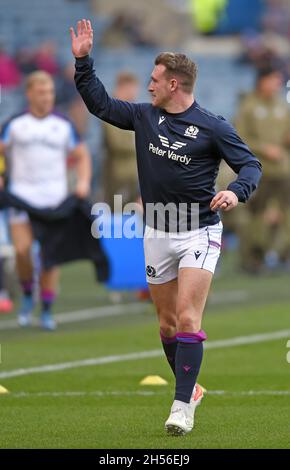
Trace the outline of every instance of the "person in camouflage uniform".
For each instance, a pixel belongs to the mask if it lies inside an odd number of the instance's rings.
[[[280,96],[283,85],[283,77],[280,71],[273,67],[269,66],[258,71],[257,76],[256,89],[244,97],[241,102],[239,111],[235,122],[238,132],[261,162],[263,166],[263,174],[259,188],[247,207],[247,216],[239,227],[239,233],[241,240],[241,257],[242,267],[249,271],[258,271],[263,267],[263,263],[277,265],[281,262],[286,262],[290,254],[290,112],[289,103]]]
[[[108,123],[104,123],[103,125],[106,154],[103,171],[104,201],[110,205],[112,211],[114,211],[114,195],[122,195],[122,203],[125,204],[136,201],[139,196],[139,191],[137,170],[135,144],[135,138],[134,133],[115,127]],[[116,81],[114,93],[114,98],[128,101],[135,101],[137,97],[139,89],[139,82],[137,76],[129,72],[119,72]]]

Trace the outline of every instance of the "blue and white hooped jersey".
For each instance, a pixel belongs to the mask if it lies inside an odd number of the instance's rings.
[[[80,139],[72,123],[64,117],[55,113],[51,113],[43,118],[38,118],[29,112],[26,112],[13,117],[2,126],[0,137],[6,148],[9,178],[9,186],[11,193],[23,199],[30,204],[36,207],[53,207],[59,204],[67,195],[67,157],[70,151],[80,143]]]

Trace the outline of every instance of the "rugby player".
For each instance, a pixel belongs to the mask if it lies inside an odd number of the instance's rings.
[[[54,112],[55,92],[53,79],[49,74],[43,71],[37,71],[28,76],[26,84],[26,94],[29,106],[28,110],[8,120],[2,127],[0,138],[0,152],[6,152],[8,167],[9,191],[31,205],[38,208],[53,208],[59,205],[67,196],[67,158],[70,153],[77,160],[77,180],[75,192],[80,198],[85,198],[90,192],[91,165],[90,156],[86,147],[77,134],[73,125],[68,119]],[[15,249],[17,269],[23,294],[18,315],[18,322],[20,326],[25,327],[31,324],[31,318],[35,303],[33,279],[34,275],[32,259],[32,251],[33,235],[28,215],[24,212],[14,209],[10,209],[10,216],[11,236]],[[41,326],[48,330],[54,330],[56,326],[52,313],[52,307],[56,296],[59,274],[58,268],[53,268],[49,270],[41,269],[40,278],[41,314],[40,319]]]
[[[83,19],[77,23],[77,34],[71,27],[72,51],[76,59],[75,83],[89,111],[101,119],[123,129],[135,131],[137,162],[141,194],[144,208],[145,231],[144,239],[147,279],[159,319],[161,339],[166,356],[176,378],[175,398],[165,428],[169,434],[180,435],[190,432],[193,427],[195,410],[202,400],[204,391],[197,381],[203,354],[203,342],[207,337],[201,326],[203,312],[216,264],[220,254],[222,227],[218,210],[231,211],[240,202],[246,202],[257,186],[261,175],[261,165],[233,128],[224,118],[215,115],[200,107],[193,94],[197,70],[196,64],[183,54],[175,53],[161,53],[156,59],[148,89],[151,95],[151,103],[134,104],[109,97],[102,83],[95,75],[93,61],[89,56],[93,43],[93,32],[90,21]],[[238,176],[225,190],[215,194],[215,182],[221,159],[225,160]],[[178,223],[174,230],[170,218],[170,206],[179,208],[181,203],[183,209],[177,213]],[[159,203],[157,218],[148,215],[152,206]],[[169,219],[164,216],[164,208],[169,205]],[[193,205],[198,205],[198,219],[192,209]]]

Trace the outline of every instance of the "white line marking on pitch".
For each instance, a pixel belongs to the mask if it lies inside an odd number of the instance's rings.
[[[103,357],[92,358],[55,364],[51,364],[0,372],[0,379],[4,379],[13,377],[29,375],[29,374],[51,372],[86,366],[93,366],[112,363],[158,357],[163,356],[163,351],[160,349],[147,351],[130,353],[128,354],[107,356]],[[271,341],[290,337],[290,329],[268,333],[258,334],[231,338],[222,340],[210,341],[205,344],[205,349],[216,349],[242,345]]]
[[[82,391],[70,391],[48,392],[13,392],[8,395],[14,398],[48,397],[90,397],[125,396],[159,396],[168,395],[168,391],[100,391],[99,390],[90,392]],[[286,396],[290,396],[290,390],[260,390],[238,391],[214,390],[209,390],[205,395],[224,396]]]
[[[90,320],[98,318],[117,316],[123,315],[140,313],[144,311],[148,308],[148,304],[137,302],[133,302],[126,304],[114,305],[98,307],[71,312],[61,313],[54,316],[57,323],[60,324],[73,323],[81,321]],[[7,320],[2,320],[0,323],[0,330],[20,329],[16,319],[11,319]],[[33,320],[33,326],[38,326],[39,319],[36,316]]]
[[[137,314],[146,311],[152,304],[136,302],[130,302],[132,303],[104,306],[102,306],[93,308],[70,312],[55,314],[55,319],[58,324],[65,324],[100,318]],[[232,302],[239,302],[247,300],[249,296],[246,291],[240,290],[242,291],[234,291],[227,293],[212,293],[209,297],[209,303],[213,305],[220,304],[224,304]],[[1,320],[0,325],[0,330],[11,330],[18,329],[19,327],[15,318],[13,319]],[[39,320],[36,316],[33,320],[33,326],[38,326]]]

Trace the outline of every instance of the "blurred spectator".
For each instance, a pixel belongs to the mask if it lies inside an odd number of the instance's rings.
[[[245,50],[245,60],[249,62],[257,68],[261,68],[273,63],[279,60],[279,53],[271,45],[267,46],[265,43],[263,36],[255,31],[246,31],[242,37],[242,42],[244,46]]]
[[[262,19],[262,23],[266,32],[270,32],[285,36],[289,38],[290,36],[290,7],[289,0],[267,0],[266,5],[266,10],[264,14]]]
[[[56,101],[57,105],[64,109],[68,107],[75,99],[79,94],[77,91],[74,81],[74,72],[75,68],[73,63],[69,63],[60,71],[59,84],[57,90],[57,96]]]
[[[37,70],[41,70],[45,71],[51,75],[56,76],[60,71],[60,69],[56,55],[56,46],[51,40],[42,44],[35,49],[32,49],[25,47],[20,48],[16,53],[15,58],[17,64],[21,71],[26,75],[32,72]]]
[[[235,209],[235,211],[224,211],[220,214],[224,228],[223,233],[223,251],[229,250],[230,251],[236,251],[239,244],[239,240],[240,234],[247,220],[247,205],[243,204],[239,204]],[[235,172],[230,168],[224,160],[222,160],[220,166],[216,184],[217,192],[225,189],[231,182],[235,180],[236,176]]]
[[[42,44],[36,51],[34,58],[35,65],[37,70],[41,70],[45,71],[54,77],[59,71],[59,67],[56,55],[56,46],[51,40]]]
[[[89,114],[85,105],[79,94],[76,89],[74,81],[74,74],[75,68],[73,63],[68,63],[61,72],[58,82],[57,96],[56,103],[57,107],[61,109],[61,111],[65,112],[68,116],[73,122],[79,134],[84,137],[86,133],[88,125],[88,120]]]
[[[23,48],[19,48],[16,52],[15,59],[18,66],[21,71],[24,75],[30,74],[32,72],[36,70],[35,60],[35,51],[32,49],[25,47],[21,47]]]
[[[75,68],[73,63],[68,63],[61,71],[58,81],[56,103],[57,108],[71,119],[79,135],[83,138],[86,136],[88,125],[89,114],[84,103],[76,89],[74,79],[74,74]],[[69,155],[68,160],[67,174],[68,178],[68,186],[71,191],[74,188],[76,183],[76,168],[77,162],[73,155]]]
[[[241,250],[243,267],[247,270],[256,272],[262,269],[265,262],[273,267],[277,266],[282,262],[286,262],[290,254],[290,231],[289,227],[290,195],[290,114],[289,105],[280,96],[283,83],[283,77],[280,71],[272,67],[268,67],[258,71],[256,89],[242,100],[236,122],[237,131],[261,161],[263,166],[263,175],[257,192],[248,205],[248,219],[241,232]]]
[[[143,28],[143,24],[142,19],[139,15],[127,12],[117,12],[113,17],[111,25],[107,29],[104,33],[102,38],[102,42],[104,46],[111,47],[122,47],[131,45],[136,46],[155,46],[154,42],[145,32]]]
[[[113,208],[115,194],[121,194],[123,198],[123,204],[135,201],[138,195],[138,182],[135,150],[134,133],[130,131],[125,131],[104,122],[104,135],[106,151],[106,156],[104,164],[104,181],[105,201]],[[138,79],[134,74],[127,72],[122,72],[117,76],[115,89],[113,93],[113,97],[126,101],[135,101],[137,97],[139,89],[139,84]]]
[[[0,46],[0,85],[4,88],[13,88],[19,85],[21,81],[21,74],[18,68],[16,61],[6,53],[4,49]]]
[[[243,60],[250,63],[257,69],[264,68],[268,66],[279,68],[283,71],[286,80],[289,76],[288,64],[289,60],[288,55],[290,51],[288,42],[277,36],[273,37],[272,35],[268,36],[251,31],[247,31],[242,37],[242,41],[244,48]]]
[[[289,64],[290,50],[289,40],[290,34],[290,4],[288,0],[267,0],[265,3],[266,7],[261,20],[262,31],[250,30],[246,30],[242,36],[242,42],[245,52],[243,57],[257,68],[262,68],[269,65],[272,66],[280,67],[284,74],[287,80],[290,76]]]

